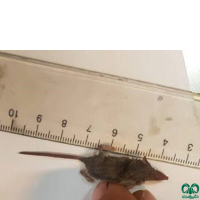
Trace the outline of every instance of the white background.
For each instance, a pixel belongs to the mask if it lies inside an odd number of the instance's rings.
[[[56,200],[73,199],[80,200],[85,199],[90,199],[92,191],[95,185],[89,184],[77,172],[84,166],[77,161],[47,158],[40,158],[18,155],[17,152],[29,149],[35,149],[39,150],[63,152],[84,155],[92,155],[94,151],[83,148],[55,143],[26,137],[18,136],[1,132],[0,135],[0,159],[1,163],[0,168],[0,198],[7,200],[23,200],[27,199],[34,200]],[[72,52],[68,51],[56,52],[24,52],[13,52],[11,52],[35,58],[59,63],[72,66],[119,75],[168,86],[189,90],[189,85],[181,51],[145,52]],[[152,165],[164,172],[169,176],[169,181],[153,184],[146,184],[140,187],[149,189],[159,200],[176,199],[182,199],[181,186],[185,183],[191,184],[196,183],[200,185],[199,176],[199,170],[163,163],[151,161]]]

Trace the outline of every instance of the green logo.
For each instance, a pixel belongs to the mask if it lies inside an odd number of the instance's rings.
[[[199,186],[195,183],[193,183],[190,187],[190,185],[186,183],[182,185],[182,192],[190,195],[186,196],[188,195],[183,195],[182,198],[188,198],[190,199],[199,198],[199,196],[195,194],[199,192]],[[194,196],[191,195],[194,194]]]

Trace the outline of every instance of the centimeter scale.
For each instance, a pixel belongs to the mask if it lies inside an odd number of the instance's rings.
[[[9,133],[67,144],[76,145],[91,148],[97,148],[101,144],[113,145],[116,149],[116,153],[139,157],[147,156],[150,159],[196,168],[200,168],[200,107],[199,96],[190,92],[134,80],[60,65],[30,59],[11,55],[4,53],[0,53],[0,131],[2,131],[0,135]]]

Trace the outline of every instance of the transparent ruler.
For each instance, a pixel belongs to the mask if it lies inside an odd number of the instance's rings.
[[[101,144],[107,144],[116,147],[116,152],[122,154],[138,157],[146,156],[150,159],[172,163],[196,168],[200,168],[200,107],[199,96],[190,92],[161,86],[115,76],[48,63],[10,55],[4,53],[0,53],[0,131],[1,129],[0,137],[4,134],[12,133],[17,135],[37,138],[66,144],[70,144],[92,148],[96,148]]]

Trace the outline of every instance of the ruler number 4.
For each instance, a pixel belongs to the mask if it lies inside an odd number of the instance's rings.
[[[63,119],[65,120],[62,120],[62,127],[66,127],[67,123],[67,120]]]
[[[168,142],[165,138],[163,141],[163,146],[165,146]]]

